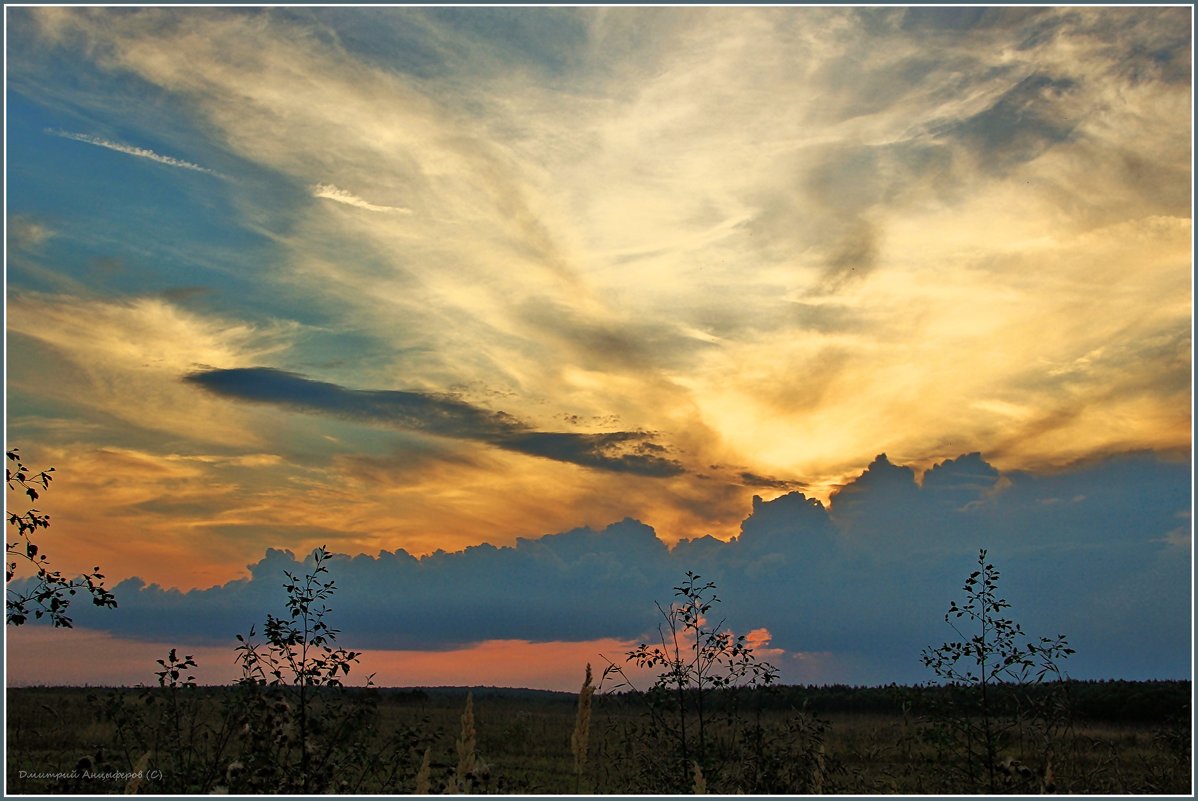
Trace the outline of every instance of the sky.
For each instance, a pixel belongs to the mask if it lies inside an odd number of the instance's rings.
[[[174,645],[199,653],[202,681],[230,678],[232,637],[281,608],[282,575],[322,544],[335,553],[336,623],[383,683],[577,687],[586,661],[597,665],[656,635],[655,601],[668,603],[687,569],[717,580],[729,628],[749,636],[790,681],[869,683],[928,680],[918,653],[950,636],[942,615],[986,547],[1028,632],[1070,635],[1077,677],[1188,677],[1192,650],[1192,10],[1186,7],[296,8],[6,8],[6,445],[57,476],[38,506],[52,515],[46,550],[63,571],[102,566],[119,608],[77,611],[73,632],[30,626],[6,631],[8,683],[139,683]]]

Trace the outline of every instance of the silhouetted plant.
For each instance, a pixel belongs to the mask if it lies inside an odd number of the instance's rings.
[[[824,745],[829,723],[803,709],[793,714],[783,727],[768,728],[758,724],[750,729],[750,741],[743,758],[734,765],[725,782],[731,781],[738,790],[755,794],[821,794],[830,790],[831,776],[836,769],[825,753]]]
[[[244,725],[248,736],[241,773],[228,789],[320,792],[333,789],[333,768],[345,751],[358,743],[350,735],[361,728],[373,714],[373,705],[357,703],[332,706],[320,703],[319,693],[343,687],[342,680],[359,660],[360,653],[334,645],[339,632],[328,623],[326,602],[335,592],[336,584],[327,577],[330,553],[322,546],[312,552],[313,568],[301,578],[285,570],[288,616],[278,617],[268,614],[263,630],[265,643],[256,642],[253,627],[247,636],[238,635],[237,660],[242,670]],[[372,686],[372,677],[367,676],[367,686]]]
[[[96,606],[112,608],[117,606],[116,598],[103,586],[104,577],[98,565],[90,572],[70,577],[52,568],[39,540],[50,524],[49,516],[34,507],[22,513],[8,511],[7,521],[15,539],[6,540],[6,623],[15,626],[25,624],[31,613],[36,620],[47,616],[55,627],[72,627],[72,620],[67,613],[70,603],[79,590],[87,590]],[[19,449],[7,450],[6,481],[8,491],[24,494],[32,504],[37,501],[41,492],[47,490],[52,480],[53,467],[35,472],[22,463]],[[28,562],[36,571],[32,588],[19,590],[12,586],[19,564],[14,557]]]
[[[736,712],[734,698],[727,707],[728,716],[723,729],[725,736],[718,744],[709,742],[708,730],[712,722],[709,700],[714,693],[721,692],[726,696],[737,689],[769,686],[778,678],[778,669],[766,661],[759,660],[744,635],[735,636],[724,628],[724,619],[713,624],[708,617],[719,602],[714,581],[701,582],[702,577],[688,570],[684,581],[674,588],[676,600],[667,608],[656,605],[663,621],[659,626],[659,644],[651,646],[643,642],[625,658],[640,668],[661,670],[645,696],[649,703],[650,717],[645,735],[651,738],[663,737],[671,745],[672,763],[664,772],[657,766],[645,766],[641,776],[652,780],[655,775],[666,784],[648,791],[682,791],[694,784],[694,766],[697,762],[708,786],[719,785],[721,762],[731,762],[740,757],[744,742],[745,723]],[[618,676],[620,680],[612,688],[634,687],[620,666],[610,662],[602,677]]]
[[[1043,783],[1051,777],[1052,739],[1058,728],[1068,723],[1067,686],[1059,663],[1073,653],[1064,635],[1028,640],[1019,623],[1004,615],[1011,604],[998,594],[999,571],[986,559],[988,551],[981,549],[977,567],[963,583],[964,601],[951,601],[944,618],[959,638],[922,651],[921,660],[951,692],[934,715],[933,736],[958,757],[959,778],[968,784],[962,790],[983,788],[992,793],[1023,783],[1029,786],[1016,789],[1031,789],[1032,777],[1010,767],[1022,764],[1002,752],[1027,723],[1038,733],[1040,766],[1035,776]],[[1030,693],[1025,691],[1053,681],[1061,693]]]
[[[287,616],[266,615],[265,642],[257,642],[253,628],[247,636],[236,635],[235,655],[243,674],[231,692],[203,694],[189,671],[197,667],[194,658],[172,649],[166,658],[157,660],[158,688],[143,688],[139,703],[129,704],[126,694],[117,691],[99,700],[101,718],[114,724],[117,749],[130,769],[144,762],[158,779],[149,789],[163,793],[356,793],[367,789],[395,792],[410,786],[421,756],[432,739],[431,732],[408,725],[384,733],[377,728],[377,707],[370,676],[366,688],[346,688],[342,683],[360,654],[334,645],[339,632],[328,623],[326,602],[335,592],[335,582],[324,578],[331,555],[322,547],[313,551],[313,568],[302,578],[286,571]]]
[[[114,690],[104,697],[91,696],[89,700],[98,708],[99,718],[113,723],[116,751],[123,756],[124,770],[137,778],[136,784],[125,792],[138,792],[142,786],[155,793],[211,793],[225,772],[226,755],[235,733],[227,702],[223,709],[201,693],[190,671],[198,666],[191,654],[180,657],[173,647],[165,659],[156,660],[161,669],[155,672],[158,687],[142,687],[134,697],[121,690]]]

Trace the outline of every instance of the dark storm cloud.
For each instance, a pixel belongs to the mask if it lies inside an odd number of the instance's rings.
[[[976,453],[937,464],[917,483],[911,470],[880,456],[827,507],[795,491],[768,502],[756,497],[738,537],[726,543],[706,536],[667,548],[651,528],[635,520],[517,541],[512,547],[481,545],[417,558],[402,550],[334,559],[330,574],[338,584],[334,614],[344,642],[365,649],[446,649],[490,639],[580,641],[606,637],[642,639],[656,626],[654,601],[666,603],[686,569],[718,582],[728,625],[738,632],[767,627],[777,648],[833,654],[858,667],[843,682],[924,681],[917,655],[923,647],[946,638],[942,615],[983,546],[1002,573],[1001,588],[1029,635],[1066,633],[1078,652],[1067,666],[1073,677],[1181,677],[1190,670],[1190,463],[1137,453],[1086,463],[1054,474],[1000,473]],[[80,609],[76,622],[133,638],[224,643],[282,605],[282,573],[303,569],[290,552],[272,550],[250,568],[250,578],[184,594],[131,579],[116,586],[118,610]]]
[[[507,450],[608,471],[648,476],[668,476],[683,473],[682,464],[668,457],[668,450],[656,442],[654,433],[637,431],[597,433],[537,432],[506,413],[486,410],[450,397],[412,391],[351,389],[272,368],[207,369],[185,376],[184,380],[217,395],[238,400],[269,404],[300,411],[441,436],[482,442]]]

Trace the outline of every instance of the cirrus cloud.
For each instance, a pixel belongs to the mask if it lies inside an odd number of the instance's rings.
[[[55,136],[94,145],[135,157],[145,159],[165,165],[203,173],[217,177],[225,177],[218,172],[185,160],[160,154],[150,149],[121,143],[88,134],[76,133],[62,130],[46,129],[46,133]]]

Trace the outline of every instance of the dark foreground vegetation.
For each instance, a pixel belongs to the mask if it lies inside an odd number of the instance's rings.
[[[341,723],[348,708],[362,735],[346,734],[342,747],[323,734],[309,770],[329,773],[327,792],[401,793],[459,791],[521,793],[615,793],[660,790],[670,779],[656,774],[671,749],[654,732],[644,692],[593,696],[587,759],[580,772],[572,746],[578,721],[578,694],[476,688],[471,692],[472,734],[462,732],[467,689],[335,688],[315,699],[316,715],[339,709],[328,724]],[[244,687],[152,688],[23,688],[7,690],[8,793],[91,793],[274,792],[254,781],[288,781],[253,761],[253,754],[287,759],[286,699],[278,695],[277,726],[264,732],[226,731],[226,716],[247,703]],[[711,761],[703,781],[708,792],[729,793],[756,780],[756,792],[889,793],[945,793],[962,788],[954,754],[933,721],[950,688],[777,686],[749,691],[719,691],[710,696],[712,755],[729,749],[727,719],[733,706],[751,718],[750,739],[734,767]],[[1044,787],[1041,742],[1017,731],[1003,749],[1000,792],[1114,793],[1190,793],[1190,682],[1069,682],[1072,717],[1054,744],[1049,788]],[[695,791],[694,769],[672,783],[678,793]],[[176,712],[191,743],[174,741]],[[462,763],[472,748],[473,765]]]

